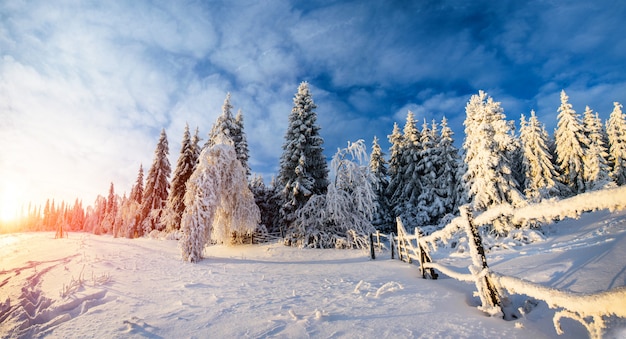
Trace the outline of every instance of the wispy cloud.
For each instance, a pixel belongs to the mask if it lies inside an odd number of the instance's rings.
[[[567,90],[577,110],[582,111],[587,104],[607,117],[614,101],[625,101],[626,77],[626,45],[621,34],[626,5],[609,0],[591,3],[426,1],[406,2],[350,1],[346,2],[234,1],[144,1],[89,3],[68,1],[6,2],[0,4],[0,136],[3,150],[0,156],[0,191],[10,182],[22,188],[19,198],[39,202],[46,197],[69,200],[79,196],[89,204],[96,195],[105,193],[111,180],[121,192],[130,188],[140,162],[149,167],[160,128],[166,128],[170,143],[171,162],[175,164],[184,125],[198,126],[204,139],[220,111],[226,93],[231,91],[233,105],[244,112],[253,170],[268,177],[275,173],[295,89],[302,80],[310,81],[328,156],[348,141],[362,138],[369,142],[375,134],[384,142],[395,121],[403,123],[408,109],[414,110],[420,120],[447,117],[461,139],[464,104],[481,88],[500,101],[512,121],[534,108],[550,127],[554,122],[560,89]]]

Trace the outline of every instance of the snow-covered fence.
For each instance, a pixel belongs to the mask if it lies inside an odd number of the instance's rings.
[[[626,287],[594,294],[577,294],[554,289],[513,277],[502,275],[492,271],[488,267],[478,227],[492,223],[498,219],[503,218],[517,225],[530,221],[545,222],[567,218],[576,218],[585,212],[606,209],[612,211],[626,209],[626,186],[582,194],[575,197],[559,201],[553,200],[516,209],[508,205],[503,205],[489,210],[474,218],[466,207],[461,208],[461,216],[454,219],[442,229],[427,236],[421,237],[416,227],[415,235],[408,235],[401,220],[397,218],[398,230],[398,251],[400,260],[409,261],[419,260],[422,277],[429,270],[431,278],[436,278],[435,269],[457,280],[476,283],[482,305],[480,309],[492,315],[502,315],[501,302],[501,292],[523,294],[544,301],[552,308],[562,309],[555,313],[553,321],[558,335],[563,333],[560,327],[560,318],[567,317],[576,320],[584,325],[592,338],[600,338],[605,325],[603,317],[612,315],[626,318]],[[462,230],[466,232],[473,264],[469,266],[470,274],[460,274],[439,264],[433,262],[428,250],[430,245],[436,251],[438,241],[447,242],[457,232]]]

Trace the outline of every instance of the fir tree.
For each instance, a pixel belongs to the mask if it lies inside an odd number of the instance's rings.
[[[437,224],[440,218],[445,215],[444,198],[444,192],[441,191],[438,182],[438,170],[441,166],[440,162],[441,160],[439,151],[436,147],[438,143],[437,126],[434,122],[430,128],[426,120],[424,120],[421,135],[421,150],[418,165],[419,177],[421,192],[418,198],[418,205],[424,219],[421,224],[428,225]]]
[[[555,169],[552,162],[552,158],[547,145],[548,139],[548,135],[543,125],[539,121],[533,109],[528,122],[523,114],[521,118],[520,138],[523,151],[523,166],[525,175],[524,192],[527,199],[537,202],[543,199],[557,196],[560,192],[557,180],[558,174]]]
[[[248,162],[249,158],[249,153],[247,139],[244,129],[244,120],[243,115],[240,109],[235,117],[235,121],[233,133],[232,138],[235,148],[238,160],[239,160],[246,171],[246,175],[248,178],[251,172]]]
[[[427,217],[419,206],[419,197],[422,191],[420,178],[422,174],[418,165],[420,161],[422,148],[421,141],[421,134],[417,128],[413,112],[408,111],[406,121],[403,131],[403,142],[401,150],[401,157],[399,169],[399,186],[395,188],[392,198],[394,202],[394,213],[402,218],[405,225],[421,225],[427,222]]]
[[[169,151],[167,138],[164,128],[160,135],[159,141],[156,148],[153,162],[146,179],[146,183],[143,195],[141,214],[141,227],[138,236],[149,233],[154,229],[160,230],[164,227],[161,222],[161,218],[169,193],[169,189],[170,185],[168,181],[171,171],[171,167],[168,158]]]
[[[392,228],[393,232],[397,233],[395,222],[395,217],[399,215],[396,212],[396,207],[399,203],[398,198],[400,197],[394,193],[402,190],[402,174],[401,170],[402,162],[402,153],[404,141],[404,137],[397,123],[395,123],[392,132],[389,136],[388,134],[388,139],[391,145],[390,150],[390,157],[388,170],[389,178],[389,184],[386,191],[386,195],[390,210],[391,216],[394,221]]]
[[[561,174],[561,182],[575,194],[584,192],[585,188],[583,171],[585,146],[588,143],[583,132],[583,127],[579,117],[568,101],[569,98],[563,89],[561,93],[561,104],[558,110],[558,121],[557,128],[555,132],[555,139],[557,159]]]
[[[184,197],[186,190],[186,184],[189,178],[195,169],[197,158],[195,152],[195,147],[191,139],[188,125],[186,124],[181,145],[181,149],[176,168],[174,172],[171,184],[171,189],[167,201],[163,219],[165,227],[168,231],[174,231],[180,229],[180,219],[185,208]]]
[[[606,124],[606,128],[609,144],[609,158],[611,171],[610,174],[614,182],[618,185],[622,185],[626,184],[626,115],[622,111],[622,105],[618,102],[614,102],[614,108]]]
[[[383,232],[391,232],[393,225],[393,219],[387,199],[386,193],[389,182],[387,172],[387,163],[385,159],[377,137],[374,137],[372,144],[372,152],[370,158],[369,166],[373,181],[371,184],[376,194],[377,208],[374,214],[373,223],[374,227]]]
[[[481,211],[498,204],[506,203],[517,205],[523,203],[523,198],[518,190],[519,186],[513,175],[510,162],[511,155],[515,150],[515,141],[511,132],[511,124],[507,122],[499,102],[496,102],[483,91],[479,91],[479,95],[473,95],[466,106],[466,119],[464,123],[466,136],[463,146],[465,150],[465,162],[467,169],[464,179],[466,183],[468,195],[475,210]]]
[[[280,207],[280,202],[276,193],[274,183],[275,185],[274,178],[269,186],[265,185],[262,176],[254,175],[250,182],[250,189],[254,196],[255,202],[259,209],[261,218],[260,223],[268,233],[279,233],[280,231],[278,226],[280,221],[278,212]]]
[[[134,216],[127,216],[129,219],[129,221],[132,217],[133,221],[132,222],[128,222],[126,226],[126,237],[133,238],[138,236],[143,233],[141,229],[141,207],[143,199],[143,178],[144,174],[142,165],[140,165],[136,181],[131,190],[129,197],[129,205],[131,201],[137,206],[134,209],[128,208],[129,214],[131,210],[135,213]]]
[[[586,150],[583,157],[584,171],[583,176],[585,183],[585,191],[601,189],[607,187],[611,181],[609,174],[609,168],[606,160],[608,156],[604,142],[602,123],[598,115],[593,113],[589,106],[586,106],[586,110],[583,114],[583,122],[586,145]]]
[[[326,160],[323,154],[323,140],[319,133],[320,129],[316,123],[317,115],[314,110],[318,106],[314,104],[307,82],[302,82],[293,100],[294,106],[289,117],[289,122],[282,148],[283,152],[280,161],[280,167],[278,177],[278,183],[281,189],[282,202],[280,211],[282,220],[281,224],[290,229],[295,218],[295,214],[308,200],[313,195],[326,193],[328,183],[328,172]]]
[[[444,205],[446,209],[446,214],[455,215],[459,214],[458,208],[462,205],[466,203],[464,185],[462,178],[464,171],[459,151],[454,145],[453,132],[449,126],[445,117],[441,120],[441,129],[439,141],[437,146],[440,164],[437,175],[438,179],[436,189],[442,191],[441,195],[444,199]]]

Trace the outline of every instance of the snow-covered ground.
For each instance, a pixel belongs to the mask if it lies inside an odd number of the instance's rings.
[[[422,280],[416,266],[389,259],[389,252],[378,253],[378,260],[371,260],[362,251],[297,249],[278,244],[208,247],[205,260],[197,264],[182,263],[176,241],[147,239],[128,239],[73,233],[66,239],[54,239],[54,233],[0,234],[0,337],[42,337],[59,338],[82,337],[107,338],[147,337],[156,338],[328,337],[373,338],[391,337],[410,338],[558,338],[552,323],[553,311],[544,303],[525,302],[528,298],[517,296],[510,298],[527,312],[522,318],[510,321],[489,317],[477,309],[479,299],[473,296],[474,285],[441,276],[439,280]],[[487,256],[491,268],[497,272],[523,278],[548,286],[575,292],[588,293],[626,286],[626,212],[596,212],[583,215],[579,220],[562,221],[548,227],[546,240],[523,246],[491,251]],[[443,249],[433,254],[436,261],[465,273],[470,262],[469,256]],[[626,338],[626,319],[609,318],[605,338]],[[565,318],[561,324],[567,338],[586,338],[588,332],[578,323]]]

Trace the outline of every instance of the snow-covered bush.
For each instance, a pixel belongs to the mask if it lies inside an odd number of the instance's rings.
[[[253,195],[248,186],[245,170],[236,156],[235,150],[229,138],[223,137],[213,146],[202,151],[198,165],[187,184],[187,191],[185,195],[185,204],[186,208],[183,214],[181,228],[183,235],[179,243],[183,260],[193,262],[201,260],[204,246],[210,242],[227,243],[237,242],[240,237],[254,232],[260,219],[259,210],[255,203]]]
[[[376,206],[376,195],[372,186],[372,175],[368,167],[368,159],[363,139],[353,143],[348,142],[348,147],[337,151],[331,162],[331,169],[335,179],[328,185],[327,195],[313,195],[302,209],[298,211],[295,232],[291,235],[292,243],[303,247],[338,248],[367,248],[369,234],[375,230],[371,223]]]

